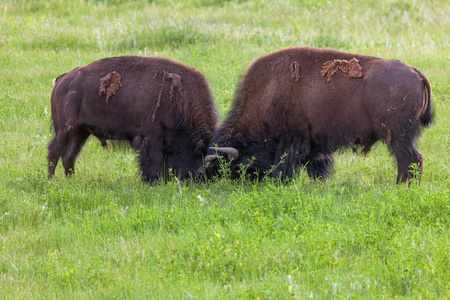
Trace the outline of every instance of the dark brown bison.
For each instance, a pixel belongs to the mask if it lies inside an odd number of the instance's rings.
[[[185,178],[202,170],[202,158],[213,135],[217,122],[217,114],[207,82],[201,73],[176,61],[161,57],[122,56],[102,59],[85,66],[77,68],[56,78],[51,98],[52,119],[56,135],[48,147],[48,177],[52,178],[60,156],[67,176],[73,173],[76,158],[88,137],[92,134],[101,141],[103,146],[107,146],[106,140],[126,140],[139,152],[140,169],[144,181],[153,181],[165,174],[172,168],[174,175]]]
[[[216,156],[227,154],[232,178],[239,177],[239,168],[244,166],[253,178],[269,174],[275,177],[290,178],[299,166],[305,165],[310,178],[326,178],[332,168],[334,151],[344,146],[364,146],[363,152],[367,154],[373,144],[379,140],[384,140],[396,158],[398,166],[397,182],[404,182],[412,178],[411,165],[416,163],[422,172],[423,160],[416,147],[416,140],[422,128],[431,124],[433,119],[430,83],[422,72],[398,60],[384,59],[323,49],[304,47],[291,47],[262,56],[253,63],[241,81],[235,98],[234,105],[222,126],[215,133],[206,160],[208,175],[216,174],[219,164]],[[252,157],[256,159],[249,165]]]

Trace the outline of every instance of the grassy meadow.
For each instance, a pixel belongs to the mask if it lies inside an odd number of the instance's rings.
[[[449,89],[450,57],[450,2],[442,0],[294,1],[271,0],[251,1],[236,0],[150,1],[94,0],[0,1],[0,298],[179,299],[450,299],[450,116]],[[291,183],[230,181],[226,178],[203,184],[173,180],[166,183],[144,184],[139,181],[135,152],[127,147],[117,147],[105,152],[96,138],[89,139],[77,161],[75,177],[66,180],[60,163],[53,179],[47,180],[46,158],[48,145],[53,135],[50,120],[50,98],[53,77],[104,57],[128,54],[166,56],[191,66],[204,73],[210,85],[222,120],[230,109],[237,83],[248,65],[260,55],[292,45],[306,45],[401,60],[422,70],[431,81],[435,123],[422,134],[418,147],[424,158],[424,171],[421,185],[395,185],[397,168],[385,145],[377,144],[367,158],[348,150],[335,153],[335,171],[330,180],[313,182],[303,170]]]

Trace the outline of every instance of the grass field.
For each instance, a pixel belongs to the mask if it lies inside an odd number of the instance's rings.
[[[449,94],[450,54],[450,4],[446,1],[393,0],[285,1],[278,0],[242,1],[197,0],[193,1],[106,1],[15,0],[0,3],[0,298],[28,299],[32,298],[211,299],[286,299],[290,298],[341,299],[450,299],[450,111]],[[303,171],[289,184],[266,181],[258,184],[224,179],[202,184],[172,180],[166,183],[144,184],[139,181],[135,152],[125,147],[104,151],[97,139],[90,138],[77,161],[76,175],[70,180],[65,179],[60,164],[52,181],[46,179],[46,148],[53,135],[50,123],[50,98],[53,77],[104,57],[129,54],[166,56],[194,67],[206,75],[223,120],[231,106],[237,82],[251,61],[260,55],[292,45],[308,45],[401,60],[422,70],[431,82],[436,115],[434,125],[423,133],[418,146],[424,157],[424,171],[421,185],[395,185],[396,165],[384,144],[377,144],[367,159],[348,150],[335,154],[335,172],[327,182],[313,182]]]

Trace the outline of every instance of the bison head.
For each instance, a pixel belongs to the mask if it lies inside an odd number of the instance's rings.
[[[208,154],[205,158],[205,172],[207,177],[209,178],[220,175],[221,168],[229,168],[231,179],[237,179],[244,175],[252,180],[255,180],[264,176],[270,170],[275,158],[275,152],[273,148],[269,143],[265,142],[252,141],[252,140],[243,138],[241,134],[237,133],[233,138],[226,142],[224,147],[214,146],[220,143],[212,143],[208,150]]]
[[[203,172],[202,156],[206,153],[207,148],[202,139],[195,142],[195,141],[188,139],[182,143],[180,143],[169,145],[164,148],[165,156],[165,168],[164,172],[168,175],[169,169],[172,169],[172,174],[182,179],[199,177]],[[182,142],[183,138],[179,136],[178,140]]]
[[[154,181],[158,179],[168,180],[172,175],[181,179],[196,178],[200,176],[203,172],[203,168],[202,157],[206,154],[207,146],[202,139],[195,140],[183,130],[178,131],[172,131],[168,134],[160,137],[163,142],[161,146],[157,143],[153,143],[147,138],[137,137],[133,142],[133,147],[139,151],[139,159],[141,170],[142,179],[145,181]]]
[[[181,179],[195,178],[203,174],[202,157],[202,153],[198,154],[194,152],[180,152],[178,153],[174,153],[170,155],[166,155],[165,160],[165,166],[164,171],[166,176],[170,172],[174,175]],[[171,169],[171,171],[168,170]]]

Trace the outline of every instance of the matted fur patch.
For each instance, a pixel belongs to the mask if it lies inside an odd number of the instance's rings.
[[[115,95],[117,91],[122,85],[121,81],[121,77],[117,72],[113,71],[113,72],[108,73],[105,77],[101,78],[101,82],[99,90],[99,95],[101,96],[106,94],[106,101],[108,104],[108,101],[111,96]]]
[[[295,81],[299,81],[299,63],[297,61],[293,61],[290,65],[291,76],[291,80]]]
[[[181,80],[181,76],[175,73],[170,73],[164,70],[160,71],[158,70],[154,70],[153,73],[153,79],[156,79],[160,74],[161,76],[162,81],[161,85],[156,106],[152,117],[152,122],[154,122],[156,115],[157,109],[159,108],[160,104],[165,81],[170,82],[171,82],[170,86],[169,97],[170,101],[172,101],[175,95],[175,90],[177,90],[179,97],[183,97],[182,85]]]
[[[349,73],[350,77],[359,78],[363,76],[362,68],[357,59],[355,57],[349,61],[345,60],[339,60],[337,59],[330,61],[324,63],[322,69],[321,76],[327,76],[327,81],[329,82],[334,74],[339,70],[345,73]]]

